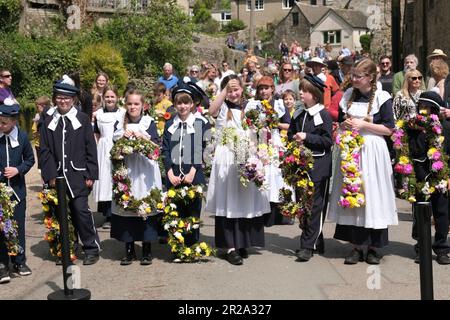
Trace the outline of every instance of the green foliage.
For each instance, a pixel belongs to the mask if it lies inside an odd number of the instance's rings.
[[[220,3],[220,9],[225,10],[231,10],[231,0],[221,0]]]
[[[19,23],[21,13],[22,9],[20,0],[0,0],[0,33],[13,31],[17,30]]]
[[[209,34],[214,34],[218,32],[220,27],[220,23],[214,19],[212,18],[207,21],[206,22],[199,25],[198,26],[198,30],[201,32]]]
[[[77,68],[78,64],[77,53],[72,48],[69,41],[60,39],[48,38],[43,37],[34,39],[26,37],[14,32],[0,35],[0,59],[2,66],[9,69],[13,75],[12,90],[18,97],[19,101],[24,108],[35,107],[33,102],[39,95],[51,95],[52,91],[53,82],[63,74],[69,70]]]
[[[222,27],[222,31],[229,33],[229,32],[233,32],[245,29],[246,27],[245,23],[241,20],[237,19],[232,19],[231,21],[226,24]]]
[[[113,45],[121,51],[126,66],[129,71],[136,75],[140,74],[147,68],[160,73],[164,62],[171,62],[176,70],[183,70],[187,63],[187,59],[191,52],[191,47],[193,30],[193,26],[189,18],[181,9],[177,7],[175,1],[152,0],[149,5],[145,15],[117,15],[102,27],[97,28],[100,37],[104,39],[108,39]]]
[[[199,10],[194,11],[194,15],[193,19],[194,23],[199,24],[206,23],[212,19],[211,13],[210,10],[203,6],[202,6],[197,9]]]
[[[122,57],[119,51],[111,47],[110,43],[105,42],[91,45],[83,49],[80,53],[80,69],[82,77],[82,81],[84,88],[90,88],[94,82],[97,74],[101,71],[106,73],[109,77],[110,83],[116,86],[120,92],[124,90],[128,80],[128,73],[124,66]]]
[[[365,52],[370,52],[371,48],[371,44],[372,36],[369,34],[364,34],[360,36],[360,42],[362,47]]]
[[[194,15],[197,9],[198,10],[199,7],[205,7],[205,8],[210,10],[215,6],[216,2],[216,0],[197,0],[194,5],[193,9]]]

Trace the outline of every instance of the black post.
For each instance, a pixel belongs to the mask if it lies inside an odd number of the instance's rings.
[[[418,225],[419,237],[419,247],[420,269],[420,276],[421,298],[423,300],[434,300],[433,291],[433,282],[432,259],[431,232],[431,206],[429,202],[417,202],[415,213]]]
[[[67,271],[68,268],[71,263],[70,257],[69,234],[70,230],[68,225],[67,208],[66,182],[64,177],[58,177],[56,180],[56,185],[58,204],[56,207],[56,212],[60,228],[61,247],[63,271],[64,290],[58,290],[48,295],[48,300],[89,300],[91,296],[90,291],[85,289],[75,289],[68,285],[69,281],[71,280]]]
[[[401,43],[401,13],[400,0],[392,0],[391,14],[392,32],[392,40],[391,44],[392,48],[392,65],[393,63],[392,70],[395,72],[402,70],[401,59],[401,52],[402,48]]]

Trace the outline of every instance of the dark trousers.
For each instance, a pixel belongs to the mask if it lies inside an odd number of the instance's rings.
[[[69,207],[71,212],[72,220],[74,227],[77,231],[80,238],[83,244],[83,251],[89,255],[94,254],[98,254],[100,249],[100,241],[94,223],[93,217],[91,212],[88,206],[88,196],[81,196],[73,198],[69,197]]]
[[[303,230],[300,240],[300,247],[303,249],[312,249],[323,248],[324,246],[323,234],[322,229],[325,219],[328,201],[329,189],[329,179],[324,179],[319,182],[315,182],[315,188],[313,198],[313,204],[311,216]]]
[[[10,259],[13,264],[23,264],[26,262],[25,249],[25,218],[26,204],[26,200],[23,200],[18,203],[14,209],[14,220],[16,220],[18,227],[18,236],[19,244],[23,249],[24,251],[16,256],[11,256]],[[6,240],[2,231],[0,234],[0,262],[7,266],[8,266],[9,262],[8,251],[7,252]]]
[[[448,215],[449,205],[448,196],[440,193],[434,193],[430,199],[432,209],[432,213],[435,221],[435,237],[432,246],[433,251],[437,254],[440,253],[446,253],[450,252],[450,247],[447,241],[447,237],[449,224],[449,219]],[[413,219],[412,236],[414,240],[419,240],[419,234],[416,215],[417,213],[416,207],[417,206],[413,205]]]
[[[99,201],[98,204],[98,211],[102,213],[107,219],[109,221],[111,217],[112,213],[111,209],[112,205],[112,201]]]
[[[179,205],[177,208],[181,218],[185,218],[190,217],[200,218],[201,209],[202,205],[202,200],[201,198],[197,198],[189,205]],[[185,241],[185,245],[187,246],[191,246],[198,242],[199,240],[200,235],[199,228],[197,229],[193,229],[191,234],[184,235]]]
[[[41,167],[40,162],[40,147],[36,146],[35,146],[37,161],[38,169],[42,168]]]

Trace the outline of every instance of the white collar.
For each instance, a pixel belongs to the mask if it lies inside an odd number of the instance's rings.
[[[194,123],[196,119],[197,118],[193,115],[195,114],[190,113],[187,119],[183,122],[178,116],[177,114],[175,117],[173,123],[168,129],[168,130],[171,134],[175,134],[174,133],[179,126],[180,123],[186,123],[187,133],[187,134],[191,134],[195,133]]]
[[[314,125],[317,126],[324,123],[321,117],[320,112],[321,111],[325,108],[322,104],[317,104],[312,107],[308,108],[305,108],[305,110],[309,115],[313,117],[314,121]]]
[[[76,108],[72,107],[65,115],[62,115],[58,112],[57,107],[52,107],[54,108],[49,109],[47,113],[49,115],[53,115],[53,119],[50,122],[48,126],[49,130],[55,131],[56,128],[60,118],[63,116],[69,118],[72,124],[74,130],[76,130],[81,127],[81,123],[79,121],[76,116],[78,112]]]
[[[10,133],[8,134],[0,133],[0,138],[4,136],[9,137],[10,141],[11,147],[14,148],[18,146],[19,146],[18,135],[18,130],[17,126],[14,126],[14,127]]]

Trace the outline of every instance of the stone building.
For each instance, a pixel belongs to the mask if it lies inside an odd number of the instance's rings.
[[[418,57],[421,70],[426,70],[426,56],[430,54],[434,49],[442,49],[446,54],[450,56],[450,38],[448,34],[450,27],[450,22],[449,18],[450,12],[450,1],[446,0],[428,0],[428,10],[426,14],[423,13],[423,0],[407,0],[405,11],[405,17],[403,27],[403,50],[404,56],[413,52]],[[428,38],[427,45],[427,53],[422,52],[424,47],[423,36],[423,19],[427,18],[427,34]]]

